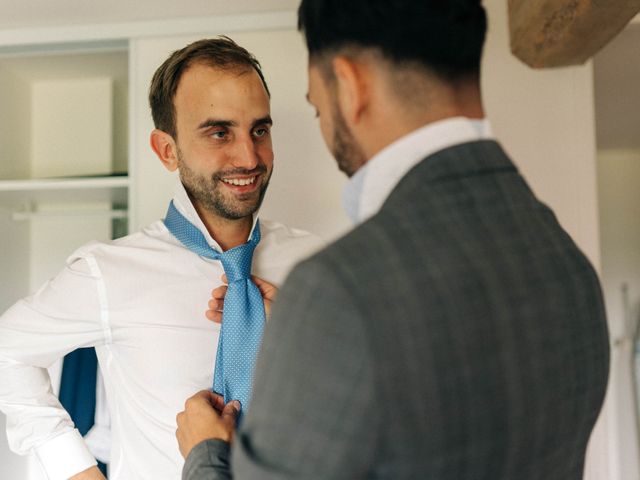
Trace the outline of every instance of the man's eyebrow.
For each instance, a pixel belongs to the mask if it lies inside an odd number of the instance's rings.
[[[208,119],[199,124],[198,129],[205,129],[210,128],[221,127],[225,128],[238,126],[237,125],[236,121],[217,119]],[[259,125],[273,125],[273,120],[268,114],[267,116],[254,120],[252,124],[252,128]]]
[[[257,119],[253,122],[252,127],[253,128],[259,125],[273,125],[273,121],[271,117],[268,115],[267,116]]]
[[[231,127],[236,126],[236,122],[228,120],[217,119],[208,119],[202,122],[198,127],[198,129],[202,129],[218,127]]]
[[[309,93],[306,93],[305,97],[307,102],[311,104],[311,99],[310,101]]]

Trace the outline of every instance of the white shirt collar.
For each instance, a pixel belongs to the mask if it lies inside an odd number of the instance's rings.
[[[223,250],[216,240],[211,236],[192,203],[190,198],[179,178],[178,177],[175,188],[175,193],[173,198],[174,204],[178,211],[191,223],[202,232],[208,244],[217,251],[222,252]],[[258,218],[257,212],[253,214],[253,224],[249,239],[252,237]]]
[[[390,144],[373,157],[351,177],[343,192],[343,201],[346,212],[356,224],[363,222],[378,212],[387,198],[400,181],[415,165],[428,156],[452,146],[477,140],[494,138],[489,120],[473,120],[463,117],[454,117],[429,124],[410,133]]]

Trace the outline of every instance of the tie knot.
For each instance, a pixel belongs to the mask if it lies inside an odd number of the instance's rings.
[[[221,254],[220,259],[229,283],[236,281],[250,278],[253,254],[256,244],[252,242],[247,243],[231,249]]]
[[[231,249],[223,253],[218,252],[209,245],[201,231],[188,221],[177,209],[172,201],[170,205],[164,222],[169,231],[186,247],[198,255],[208,258],[221,261],[229,283],[250,278],[253,253],[261,239],[260,224],[257,220],[251,238],[247,243]]]

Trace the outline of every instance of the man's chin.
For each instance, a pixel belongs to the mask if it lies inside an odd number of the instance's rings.
[[[258,202],[253,202],[249,205],[245,204],[235,205],[233,206],[229,205],[223,207],[217,206],[215,210],[216,215],[220,216],[229,220],[241,220],[252,216],[259,208]]]
[[[218,216],[230,220],[240,220],[251,216],[258,211],[262,203],[266,189],[259,189],[254,191],[243,193],[222,192],[219,190],[217,195],[209,200],[207,210]]]

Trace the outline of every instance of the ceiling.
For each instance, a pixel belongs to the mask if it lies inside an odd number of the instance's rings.
[[[0,30],[12,29],[29,27],[113,23],[148,20],[153,20],[236,14],[254,12],[297,9],[300,0],[189,0],[181,2],[176,0],[111,0],[107,1],[87,0],[0,0]]]
[[[594,57],[594,73],[597,143],[599,149],[640,149],[640,24],[635,23],[630,25],[617,37],[599,53]]]

